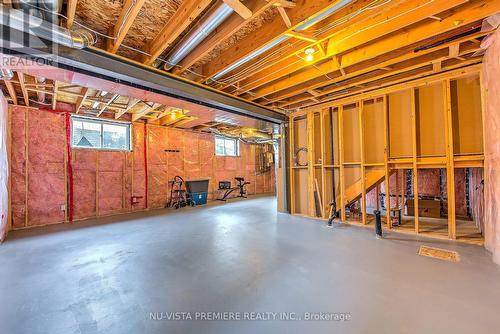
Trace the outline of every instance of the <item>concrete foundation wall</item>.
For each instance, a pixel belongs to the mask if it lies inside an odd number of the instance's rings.
[[[485,163],[484,176],[485,180],[484,185],[484,223],[485,247],[493,253],[493,258],[496,263],[500,264],[500,170],[500,137],[499,139],[500,128],[500,29],[495,34],[489,37],[491,44],[487,50],[484,59],[483,81],[485,110],[484,108]]]
[[[170,195],[169,181],[177,175],[187,179],[210,178],[209,189],[209,198],[214,199],[219,180],[230,181],[235,184],[234,177],[241,176],[251,183],[247,188],[249,194],[271,193],[275,191],[275,170],[261,174],[256,173],[255,146],[240,143],[240,157],[215,156],[214,135],[134,122],[132,129],[132,152],[125,152],[85,149],[72,149],[68,160],[66,113],[14,106],[12,110],[12,175],[12,207],[13,211],[12,224],[14,229],[65,222],[70,220],[70,205],[69,196],[72,184],[72,219],[82,219],[164,207]],[[180,150],[176,153],[168,153],[164,150]],[[132,198],[137,198],[136,204],[131,202]]]

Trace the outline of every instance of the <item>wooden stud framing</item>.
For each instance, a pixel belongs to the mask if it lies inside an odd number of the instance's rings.
[[[339,161],[340,169],[339,167],[340,175],[340,203],[337,203],[338,207],[341,211],[340,213],[341,221],[344,222],[346,221],[345,204],[345,182],[344,178],[345,174],[344,163],[344,150],[343,127],[343,114],[344,108],[342,105],[338,107],[338,124],[339,124],[338,128],[339,138],[338,137],[339,145]]]
[[[415,233],[418,234],[419,232],[419,208],[418,177],[417,152],[417,124],[416,117],[417,119],[416,110],[416,102],[415,89],[417,88],[411,88],[411,99],[412,103],[411,110],[412,139],[412,157],[413,179],[414,207],[414,219]]]
[[[107,39],[107,47],[108,51],[115,54],[118,50],[134,21],[141,9],[145,2],[145,0],[124,0],[123,7],[119,17],[115,25],[112,29],[111,33],[114,39]]]
[[[392,228],[390,216],[390,167],[389,163],[390,153],[389,125],[389,119],[388,96],[384,94],[383,98],[384,114],[384,158],[385,180],[385,186],[386,218],[387,228],[390,229]]]
[[[295,150],[294,139],[295,134],[294,133],[294,118],[292,115],[289,119],[289,156],[289,166],[290,184],[291,202],[290,200],[291,208],[291,213],[296,215],[296,207],[295,198],[296,194],[295,183],[295,173],[293,167],[294,163],[293,158]]]
[[[75,16],[76,12],[77,2],[79,0],[68,0],[67,5],[67,13],[66,28],[71,29],[74,23]]]
[[[29,94],[26,87],[25,82],[25,78],[23,73],[21,72],[17,72],[18,76],[19,83],[21,87],[23,98],[24,98],[25,106],[29,107],[30,106],[29,99]]]
[[[315,217],[316,215],[315,208],[314,185],[314,181],[315,177],[314,172],[314,126],[314,112],[312,111],[307,114],[307,137],[308,159],[308,190],[308,211],[309,215]]]
[[[444,110],[446,153],[447,186],[448,217],[448,235],[450,239],[456,239],[456,225],[455,202],[455,171],[454,160],[453,137],[453,131],[451,103],[451,98],[450,79],[448,79],[443,82]]]
[[[230,7],[239,15],[244,19],[247,20],[251,17],[252,17],[252,11],[242,3],[238,0],[222,0],[224,3]]]
[[[361,185],[362,189],[361,196],[362,221],[362,224],[365,225],[367,224],[366,213],[366,185],[365,162],[364,139],[363,112],[364,114],[364,101],[360,99],[358,110],[358,117],[360,133],[359,132],[360,140],[361,168]]]

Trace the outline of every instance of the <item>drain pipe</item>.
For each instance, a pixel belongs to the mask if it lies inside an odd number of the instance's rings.
[[[30,14],[17,9],[7,7],[0,4],[0,25],[28,34],[62,45],[73,48],[81,49],[89,45],[89,39],[82,34],[77,32],[74,32],[50,22],[35,16],[37,14],[31,10],[30,6],[20,3],[21,8],[29,12]],[[54,15],[49,15],[48,18],[54,21]]]
[[[234,10],[226,4],[222,3],[195,29],[189,32],[179,45],[173,49],[166,61],[168,62],[164,66],[165,70],[169,70],[176,65],[183,59],[212,32],[234,12]]]

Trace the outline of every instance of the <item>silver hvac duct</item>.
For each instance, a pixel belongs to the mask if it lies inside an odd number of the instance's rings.
[[[82,34],[74,32],[50,22],[33,15],[24,12],[13,8],[9,8],[3,5],[0,5],[0,25],[2,25],[27,34],[34,35],[42,39],[48,40],[58,44],[73,48],[81,49],[88,45],[88,41]],[[29,5],[21,4],[25,8],[30,7]]]
[[[10,69],[4,68],[0,68],[0,79],[9,80],[11,80],[14,76],[14,72]]]
[[[169,56],[165,65],[165,69],[169,70],[183,59],[213,31],[234,12],[233,9],[224,3],[222,3],[196,28],[188,33],[177,47],[175,47]]]

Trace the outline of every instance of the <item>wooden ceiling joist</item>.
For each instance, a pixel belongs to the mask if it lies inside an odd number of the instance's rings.
[[[222,0],[224,3],[230,7],[239,15],[244,19],[247,20],[253,15],[251,10],[242,3],[241,1],[237,0]]]
[[[166,24],[160,32],[148,46],[146,52],[151,56],[144,57],[143,62],[148,65],[151,65],[186,29],[212,2],[211,0],[185,0],[176,12],[176,13]]]
[[[75,106],[75,113],[78,114],[90,91],[89,90],[87,87],[83,87],[81,91],[82,96],[77,98],[77,100]]]
[[[29,98],[29,94],[25,84],[25,77],[23,73],[21,72],[17,72],[19,84],[21,88],[22,93],[25,104],[25,106],[30,106]]]
[[[236,44],[226,50],[215,59],[204,66],[202,73],[204,77],[209,78],[213,76],[252,52],[264,46],[275,39],[282,36],[307,19],[317,16],[336,4],[330,0],[316,0],[314,1],[305,1],[302,6],[298,6],[288,9],[287,14],[292,24],[292,27],[287,27],[280,16],[275,18],[266,24],[251,33]]]
[[[4,80],[5,86],[6,84],[7,91],[14,105],[18,105],[18,101],[16,92],[14,86],[12,82],[8,80]]]
[[[273,4],[262,0],[249,0],[244,3],[252,12],[252,16],[247,21],[238,15],[232,15],[227,19],[201,43],[193,50],[178,64],[179,66],[172,71],[177,74],[182,73],[192,66],[198,61],[209,54],[211,52],[219,45],[245,26],[249,21],[261,15],[265,11]]]
[[[71,29],[74,23],[76,11],[77,3],[78,0],[68,0],[67,3],[67,12],[66,17],[67,15],[66,24],[66,28]]]
[[[488,32],[479,32],[455,40],[453,41],[438,45],[432,48],[425,49],[418,52],[418,54],[414,52],[414,47],[409,48],[408,51],[401,54],[387,54],[381,59],[374,58],[376,59],[367,63],[360,58],[355,64],[351,65],[349,74],[344,76],[339,75],[329,80],[326,80],[322,77],[318,77],[309,81],[306,72],[302,78],[301,76],[302,83],[298,85],[292,86],[287,89],[282,90],[269,96],[266,100],[262,101],[263,104],[268,104],[289,98],[300,94],[306,90],[313,89],[317,89],[329,85],[373,71],[381,67],[389,66],[420,56],[444,49],[446,50],[452,43],[462,43],[467,41],[485,36]]]
[[[442,62],[449,59],[446,48],[430,54],[420,56],[395,65],[391,71],[384,71],[374,74],[374,72],[368,73],[363,76],[359,76],[340,84],[337,85],[332,88],[327,88],[320,91],[315,97],[323,96],[354,87],[359,88],[364,88],[372,82],[375,82],[379,80],[392,77],[404,73],[419,69],[433,64],[437,62]],[[305,101],[311,97],[305,96],[289,100],[285,106],[286,107]],[[480,49],[475,45],[470,42],[470,46],[464,49],[464,54],[470,54]]]
[[[341,30],[330,34],[328,38],[327,53],[325,57],[318,57],[313,63],[320,63],[336,55],[342,54],[373,41],[373,36],[390,36],[393,32],[398,36],[404,35],[406,37],[422,35],[419,39],[428,38],[438,33],[455,28],[454,24],[449,24],[451,20],[422,24],[408,30],[400,30],[425,19],[431,14],[439,13],[464,4],[468,0],[443,0],[437,1],[419,0],[418,3],[408,1],[395,8],[390,9],[382,15],[374,15],[368,19],[356,22]],[[241,82],[241,87],[245,90],[252,90],[268,83],[293,74],[293,73],[307,68],[320,75],[331,71],[319,70],[310,63],[304,60],[291,66],[286,66],[287,60],[278,62],[264,72],[255,72],[249,77]],[[409,44],[401,40],[402,44],[396,43],[388,45],[388,49],[379,49],[378,54],[387,52]],[[435,26],[427,34],[424,30],[431,26]],[[453,17],[463,16],[463,11]]]
[[[352,65],[398,49],[407,46],[435,37],[437,35],[453,31],[454,28],[458,30],[460,26],[455,26],[455,21],[461,17],[467,17],[462,21],[461,26],[466,27],[494,13],[500,11],[500,2],[493,0],[485,0],[480,7],[477,1],[468,3],[460,7],[461,10],[457,10],[440,22],[436,21],[425,24],[417,25],[381,39],[362,48],[355,49],[343,54],[342,59],[342,66],[346,68]],[[279,80],[274,81],[271,85],[263,86],[253,91],[256,97],[262,97],[288,88],[293,86],[322,76],[326,73],[330,73],[336,70],[332,62],[325,62],[312,68],[306,69],[298,73]]]
[[[138,99],[134,98],[130,98],[128,102],[128,104],[126,108],[121,110],[115,114],[115,119],[117,119],[121,118],[124,114],[128,112],[140,102],[142,102]]]
[[[109,100],[104,105],[100,110],[97,115],[98,118],[114,101],[121,95],[117,94],[113,94]]]
[[[111,32],[114,39],[108,39],[107,47],[108,51],[115,54],[118,50],[129,30],[144,4],[146,0],[125,0],[123,6],[122,10],[118,19],[116,23]]]

